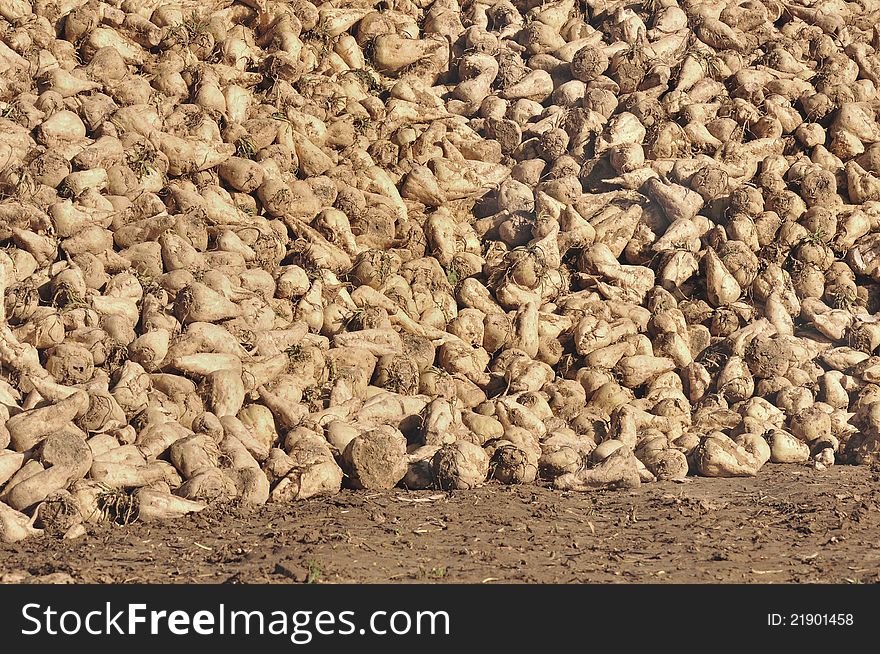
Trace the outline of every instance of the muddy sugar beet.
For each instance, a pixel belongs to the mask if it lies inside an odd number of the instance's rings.
[[[880,132],[880,40],[874,7],[833,0],[632,3],[559,0],[287,2],[237,2],[213,13],[195,1],[144,7],[97,3],[0,3],[0,539],[9,543],[41,533],[79,537],[92,523],[168,519],[222,503],[291,503],[348,489],[471,489],[485,483],[544,484],[572,492],[684,479],[773,474],[773,465],[873,464],[880,453]]]

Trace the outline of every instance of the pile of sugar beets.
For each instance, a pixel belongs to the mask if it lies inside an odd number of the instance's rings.
[[[880,0],[331,0],[0,0],[0,541],[13,542],[44,531],[76,537],[94,522],[160,519],[197,511],[212,503],[286,503],[349,489],[469,489],[492,480],[507,484],[549,483],[563,491],[633,486],[654,480],[755,475],[768,463],[873,464],[880,452],[880,224]]]

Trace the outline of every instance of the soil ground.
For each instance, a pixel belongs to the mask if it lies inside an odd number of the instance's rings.
[[[256,509],[210,508],[200,514],[160,524],[103,525],[90,527],[88,535],[72,541],[46,535],[14,545],[0,545],[0,580],[11,582],[170,583],[370,583],[445,582],[480,583],[524,582],[749,583],[877,583],[880,573],[880,472],[866,467],[835,466],[822,472],[799,466],[767,466],[756,479],[693,479],[685,483],[660,482],[631,491],[564,493],[537,486],[507,487],[492,483],[476,491],[448,493],[392,491],[383,492],[345,491],[334,497]]]

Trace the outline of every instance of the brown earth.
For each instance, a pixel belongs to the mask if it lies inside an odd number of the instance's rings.
[[[333,498],[317,499],[289,506],[269,506],[254,510],[211,508],[198,515],[160,524],[101,525],[73,542],[46,535],[14,545],[0,545],[0,578],[11,582],[67,580],[104,583],[178,583],[489,582],[872,583],[880,581],[880,473],[867,467],[835,466],[822,472],[799,466],[769,466],[755,479],[694,479],[682,484],[667,482],[646,485],[635,491],[564,493],[541,487],[506,487],[494,483],[476,491],[453,493],[344,491]]]

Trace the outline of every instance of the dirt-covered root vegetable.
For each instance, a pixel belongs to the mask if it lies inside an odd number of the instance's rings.
[[[647,469],[653,475],[660,481],[684,479],[688,475],[689,467],[686,455],[680,450],[674,447],[670,447],[667,437],[660,433],[658,436],[644,439],[638,446],[635,452],[636,457]]]
[[[168,451],[169,460],[174,466],[184,479],[191,479],[204,470],[218,468],[221,452],[218,444],[207,434],[195,434],[177,440],[171,446]]]
[[[2,450],[0,453],[0,488],[21,468],[24,462],[24,454],[22,453],[9,450]]]
[[[765,438],[760,433],[746,432],[741,434],[736,435],[732,439],[736,444],[746,450],[754,459],[759,470],[765,464],[770,461],[771,455],[771,449]],[[766,425],[758,425],[754,428],[756,432],[763,431]],[[743,420],[743,428],[749,428],[749,424],[755,424],[748,420]]]
[[[241,313],[240,307],[219,292],[203,284],[195,282],[177,293],[174,306],[175,316],[184,324],[192,322],[214,322],[226,319],[238,317]]]
[[[245,390],[241,369],[224,369],[213,372],[206,377],[208,388],[206,401],[209,409],[218,417],[237,415],[245,402]]]
[[[59,491],[66,489],[72,482],[85,476],[92,465],[92,455],[84,439],[75,434],[60,432],[47,436],[36,453],[38,458],[32,460],[36,465],[38,460],[42,470],[35,466],[33,473],[23,478],[15,476],[7,483],[2,495],[3,501],[14,509],[21,511],[30,510],[48,497]]]
[[[473,443],[461,439],[450,444],[441,445],[433,455],[431,461],[433,480],[436,487],[445,490],[469,490],[482,485],[486,480],[489,473],[489,456],[483,448]]]
[[[5,425],[10,437],[11,447],[17,451],[29,450],[39,443],[46,435],[59,430],[64,426],[86,411],[88,407],[88,396],[82,392],[73,392],[66,398],[50,406],[32,409],[24,411],[9,419]]]
[[[574,78],[583,82],[590,82],[604,73],[607,69],[609,64],[609,60],[608,56],[602,48],[594,45],[586,45],[575,53],[570,62],[571,73]]]
[[[131,489],[149,486],[165,479],[167,471],[159,464],[152,464],[146,465],[141,461],[132,462],[111,460],[100,457],[94,461],[89,472],[89,478],[100,483],[109,489]]]
[[[675,363],[672,359],[650,355],[635,355],[622,357],[615,366],[615,372],[621,384],[627,388],[634,389],[663,374],[675,370]]]
[[[789,428],[792,435],[806,443],[812,443],[818,440],[829,438],[832,434],[832,423],[830,415],[822,410],[819,406],[814,405],[797,412],[791,417],[789,423]]]
[[[236,483],[237,480],[220,469],[215,467],[208,467],[202,469],[184,482],[174,490],[174,494],[187,500],[209,502],[226,503],[238,498],[240,489]]]
[[[409,490],[420,490],[434,488],[435,480],[433,461],[433,457],[442,446],[439,444],[431,445],[409,446],[408,451],[408,466],[406,474],[400,482],[400,486]]]
[[[368,489],[391,489],[405,476],[407,469],[406,439],[398,429],[387,425],[382,425],[361,434],[352,439],[342,454],[342,468],[346,475],[349,483],[353,488]]]
[[[0,542],[7,543],[15,543],[32,536],[40,535],[43,531],[32,526],[37,516],[30,517],[15,510],[3,502],[0,502]]]
[[[703,438],[699,445],[692,454],[695,471],[702,476],[711,477],[734,477],[755,476],[760,468],[760,462],[754,455],[722,433],[713,433]]]
[[[670,223],[680,219],[689,220],[694,218],[703,205],[703,201],[699,194],[678,184],[664,183],[656,177],[647,181],[645,185],[648,196],[660,206]]]
[[[491,478],[506,484],[529,484],[534,482],[537,476],[541,453],[540,448],[531,439],[519,438],[509,429],[510,440],[503,438],[487,443],[487,450],[491,456],[489,467],[489,473]]]
[[[857,411],[852,421],[860,429],[848,439],[844,447],[843,456],[844,460],[850,463],[860,465],[873,464],[880,456],[880,402],[875,401],[868,403]]]
[[[358,331],[341,333],[334,335],[334,346],[341,348],[355,348],[362,349],[378,357],[390,355],[400,354],[402,350],[402,344],[399,334],[392,329],[365,329]]]
[[[538,463],[539,473],[542,478],[552,480],[564,474],[578,472],[585,464],[585,460],[596,446],[595,442],[591,439],[580,437],[576,434],[554,432],[548,435],[540,444],[542,452]]]
[[[207,505],[202,502],[187,499],[161,491],[147,488],[141,488],[131,496],[133,501],[137,519],[144,521],[160,521],[179,517],[204,510]]]
[[[837,452],[840,446],[839,442],[834,442],[832,439],[827,441],[821,441],[815,444],[811,449],[811,456],[813,467],[818,470],[823,470],[834,465],[837,461]]]
[[[263,471],[256,467],[247,466],[227,471],[227,475],[232,477],[238,492],[238,501],[247,506],[259,506],[264,504],[270,499],[270,485],[267,477]]]
[[[272,489],[271,498],[272,502],[302,500],[319,495],[332,495],[339,492],[343,478],[343,473],[336,461],[326,440],[314,434],[309,434],[296,440],[289,450],[287,464],[290,468],[285,475]]]
[[[63,533],[62,538],[65,540],[73,540],[87,535],[88,532],[83,523],[74,523]]]
[[[804,463],[808,461],[810,457],[810,449],[808,445],[794,436],[790,433],[783,430],[775,429],[767,433],[765,437],[771,449],[771,456],[770,461],[774,463]]]
[[[554,487],[561,490],[576,490],[580,491],[607,488],[631,488],[638,487],[641,483],[641,478],[638,461],[632,451],[622,444],[603,460],[592,468],[584,469],[575,473],[566,473],[554,479]]]
[[[466,436],[466,431],[461,428],[461,413],[454,408],[450,402],[442,399],[437,399],[426,405],[421,415],[422,419],[421,438],[422,443],[426,445],[438,445],[455,442],[459,436]]]
[[[192,435],[192,431],[179,424],[168,415],[164,413],[158,413],[149,417],[154,418],[139,431],[134,444],[146,459],[152,459],[161,455],[177,440]]]
[[[704,258],[707,294],[710,303],[716,306],[728,305],[741,297],[742,290],[736,279],[727,269],[714,250],[709,247]]]

